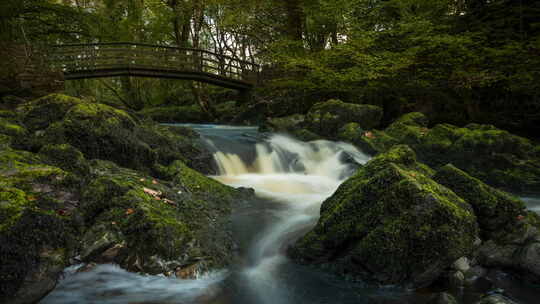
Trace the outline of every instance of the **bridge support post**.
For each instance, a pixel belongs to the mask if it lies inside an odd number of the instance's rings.
[[[239,90],[238,95],[239,99],[238,103],[241,104],[246,104],[250,102],[252,98],[252,90],[250,89],[242,89],[244,90]]]

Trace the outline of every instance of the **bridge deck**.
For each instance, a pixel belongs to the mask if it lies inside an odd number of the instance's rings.
[[[232,57],[198,49],[182,48],[132,43],[100,43],[98,44],[78,44],[54,46],[50,56],[53,68],[63,71],[65,79],[78,79],[123,76],[135,76],[195,80],[229,88],[243,90],[252,88],[258,82],[259,72],[259,66],[251,62],[240,60]]]

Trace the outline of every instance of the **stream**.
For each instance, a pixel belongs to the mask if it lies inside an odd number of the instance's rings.
[[[372,304],[427,303],[432,292],[410,291],[391,286],[377,287],[344,280],[312,268],[295,264],[288,260],[285,254],[286,247],[316,224],[321,203],[335,191],[343,181],[353,174],[358,165],[366,163],[370,158],[350,144],[326,141],[302,142],[286,136],[277,134],[264,136],[258,133],[256,128],[207,125],[189,125],[202,135],[205,143],[213,153],[219,172],[215,179],[233,187],[246,187],[255,189],[256,199],[234,207],[232,218],[234,236],[239,246],[239,258],[229,269],[199,275],[195,280],[182,280],[160,276],[146,276],[127,272],[114,265],[101,265],[89,272],[76,273],[77,266],[68,268],[64,278],[53,292],[39,303],[45,304],[64,303],[149,303],[244,304],[361,303]],[[520,283],[508,277],[503,273],[495,273],[501,277],[500,286],[523,303],[535,303],[537,291],[522,287]],[[490,291],[484,287],[469,291],[458,291],[454,293],[465,303],[473,303],[482,293]],[[540,198],[523,198],[529,207],[536,212],[540,212]]]

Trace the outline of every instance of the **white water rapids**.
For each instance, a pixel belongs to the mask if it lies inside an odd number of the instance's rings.
[[[281,266],[288,261],[284,254],[284,247],[292,237],[312,226],[318,217],[321,203],[336,190],[342,181],[352,173],[357,163],[363,164],[370,158],[351,145],[326,141],[317,141],[309,143],[301,142],[282,135],[274,135],[265,142],[256,144],[255,158],[250,164],[243,161],[239,155],[233,153],[215,152],[214,157],[219,167],[220,175],[213,178],[235,187],[246,187],[253,188],[258,196],[268,199],[278,206],[273,211],[274,221],[260,233],[260,238],[252,244],[248,254],[249,264],[240,271],[246,282],[245,287],[251,290],[251,300],[255,303],[287,303],[291,296],[286,287],[279,283],[283,270]]]

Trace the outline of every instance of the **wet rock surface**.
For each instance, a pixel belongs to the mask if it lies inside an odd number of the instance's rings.
[[[489,269],[506,269],[528,282],[538,283],[540,252],[537,216],[526,210],[523,202],[509,194],[491,187],[450,164],[435,171],[416,160],[414,152],[406,146],[398,145],[378,155],[362,167],[322,204],[320,219],[316,226],[289,249],[290,256],[298,262],[312,265],[347,276],[358,277],[380,283],[419,287],[429,285],[437,280],[452,288],[464,288],[475,285],[478,279],[487,275]]]
[[[417,162],[413,151],[405,146],[397,146],[388,152],[376,157],[358,170],[356,174],[340,186],[334,195],[325,201],[321,208],[321,217],[315,228],[290,248],[289,253],[295,259],[303,263],[326,267],[343,274],[362,277],[384,284],[401,284],[417,287],[429,285],[448,267],[460,257],[472,253],[477,233],[476,217],[470,205],[447,188],[436,183],[428,177],[431,172],[429,168]]]
[[[79,261],[91,265],[113,262],[130,271],[152,274],[177,275],[183,278],[192,277],[199,272],[225,267],[232,259],[235,247],[231,238],[230,219],[231,204],[253,194],[225,186],[203,175],[193,168],[211,173],[210,155],[197,142],[197,135],[185,128],[170,128],[140,120],[124,111],[100,104],[61,95],[54,94],[21,106],[10,121],[29,136],[13,138],[12,128],[0,130],[0,261],[0,302],[10,298],[10,303],[34,303],[53,289],[64,267]]]

